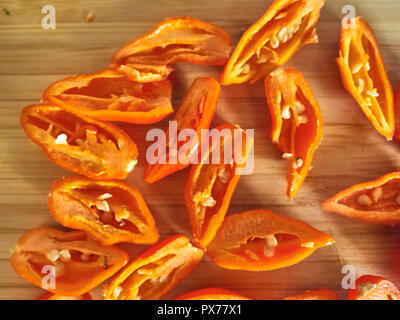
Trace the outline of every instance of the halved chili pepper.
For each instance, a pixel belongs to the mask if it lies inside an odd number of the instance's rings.
[[[200,163],[193,165],[187,182],[185,193],[186,204],[190,218],[193,236],[197,245],[204,248],[211,242],[222,223],[229,206],[231,199],[240,178],[241,173],[246,164],[246,160],[253,146],[253,139],[237,126],[229,125],[220,125],[210,133],[210,138],[209,149],[202,157]],[[214,157],[215,151],[219,151],[219,161],[213,161]]]
[[[394,172],[385,175],[376,180],[358,184],[342,191],[326,201],[322,205],[323,209],[327,211],[334,212],[352,218],[371,223],[379,224],[396,225],[400,224],[400,172]]]
[[[186,293],[175,298],[173,300],[250,300],[250,299],[237,293],[225,289],[219,288],[205,288],[207,289],[202,289]]]
[[[267,210],[254,210],[241,213],[229,215],[224,221],[216,236],[207,248],[207,255],[219,266],[223,268],[230,269],[254,271],[268,271],[286,267],[297,263],[311,255],[317,249],[334,244],[334,239],[327,234],[315,229],[304,222],[297,220],[281,216]]]
[[[90,239],[86,233],[79,231],[73,231],[67,232],[52,228],[44,227],[31,230],[27,232],[19,239],[11,259],[13,267],[20,277],[40,287],[45,283],[46,287],[45,289],[57,295],[68,296],[79,296],[89,291],[114,274],[128,262],[128,255],[122,250],[116,247],[106,247]],[[51,282],[47,283],[46,276],[54,276],[54,286]]]
[[[394,138],[398,141],[400,141],[400,81],[396,89],[394,106],[395,125]]]
[[[219,84],[214,78],[208,77],[204,77],[195,79],[194,81],[186,94],[172,121],[176,121],[176,126],[177,136],[172,136],[167,128],[166,133],[166,151],[157,155],[157,159],[165,158],[166,163],[148,164],[144,176],[144,180],[149,183],[153,183],[175,172],[183,169],[189,166],[196,157],[198,148],[201,143],[201,130],[208,129],[213,118],[218,102],[221,90]],[[186,129],[191,129],[195,131],[197,135],[194,140],[184,136],[184,140],[179,139],[181,134]],[[180,161],[180,153],[184,150],[185,162]],[[169,163],[170,154],[176,155],[176,159],[171,160],[173,163]]]
[[[181,62],[186,62],[204,65],[222,65],[226,63],[231,49],[231,37],[226,31],[215,25],[190,17],[174,17],[168,18],[161,22],[151,31],[137,38],[126,44],[113,55],[112,62],[113,68],[124,73],[130,78],[135,81],[142,82],[148,82],[166,79],[173,70],[172,65]]]
[[[338,296],[337,295],[334,291],[327,289],[316,289],[318,290],[307,291],[303,293],[296,295],[284,298],[284,300],[338,300]]]
[[[21,116],[21,124],[26,133],[34,143],[38,144],[51,160],[57,164],[67,169],[94,179],[125,179],[133,169],[137,162],[138,151],[136,145],[124,131],[114,125],[70,112],[56,106],[38,104],[29,106],[24,109]]]
[[[391,85],[386,72],[384,64],[373,30],[360,16],[352,20],[353,27],[342,27],[340,34],[339,51],[339,57],[337,61],[343,84],[346,90],[351,94],[378,132],[390,140],[392,139],[394,130],[394,121],[393,94]]]
[[[226,85],[248,82],[253,83],[262,78],[278,67],[284,64],[292,57],[294,53],[304,45],[318,42],[318,38],[315,27],[320,15],[320,11],[324,4],[324,0],[276,0],[258,21],[254,24],[244,33],[229,60],[221,77],[221,84]]]
[[[46,89],[43,95],[43,100],[61,107],[66,110],[84,115],[98,120],[127,122],[138,124],[151,124],[160,121],[173,112],[173,108],[171,104],[172,92],[171,82],[168,80],[149,83],[139,83],[131,80],[123,74],[110,69],[106,69],[92,74],[72,76],[54,83]]]
[[[348,299],[351,300],[400,300],[400,292],[398,288],[390,281],[384,278],[376,276],[370,275],[363,275],[356,280],[356,289],[348,289]]]
[[[149,249],[129,263],[112,281],[105,289],[104,295],[106,300],[156,300],[161,298],[171,290],[197,266],[203,255],[203,251],[191,245],[189,239],[184,236],[177,235],[168,238]]]
[[[287,194],[290,199],[294,197],[300,188],[310,169],[314,153],[322,140],[323,130],[323,124],[322,113],[309,85],[303,75],[297,70],[293,68],[276,71],[266,78],[265,82],[266,94],[270,111],[272,123],[271,133],[272,141],[283,153],[283,158],[288,160],[288,168],[287,179],[288,183]]]
[[[57,295],[50,293],[46,293],[36,299],[37,300],[93,300],[90,294],[88,293],[86,293],[80,296],[67,296]]]
[[[54,182],[51,189],[48,200],[48,207],[54,218],[64,226],[80,230],[85,231],[98,241],[105,245],[110,245],[121,242],[127,242],[145,244],[152,244],[158,242],[159,236],[155,222],[142,196],[138,190],[131,186],[121,181],[94,181],[79,175],[60,179]]]

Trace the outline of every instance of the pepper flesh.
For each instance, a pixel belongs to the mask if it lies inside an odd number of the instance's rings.
[[[142,196],[138,190],[123,182],[117,181],[94,181],[84,177],[75,176],[60,179],[54,182],[51,189],[48,201],[48,207],[55,220],[59,222],[64,226],[74,229],[85,231],[98,241],[105,245],[110,245],[121,242],[128,242],[142,244],[152,244],[158,242],[159,236],[155,222]]]
[[[294,53],[304,45],[318,42],[315,26],[319,18],[321,9],[324,5],[324,0],[276,0],[258,21],[254,24],[244,33],[229,60],[221,77],[221,84],[226,85],[248,82],[253,83],[264,77],[272,71],[285,63],[292,57]]]
[[[112,281],[109,285],[105,287],[105,300],[156,300],[161,298],[171,290],[196,267],[204,254],[202,250],[191,245],[189,239],[184,236],[177,235],[169,237],[162,242],[149,249],[129,263]]]
[[[323,120],[320,108],[307,81],[299,71],[293,68],[289,68],[284,70],[278,70],[266,78],[265,83],[266,95],[270,111],[272,123],[271,132],[272,142],[282,151],[283,155],[288,161],[287,182],[288,180],[287,195],[292,200],[300,188],[310,170],[313,156],[322,139],[323,133]]]
[[[80,296],[65,296],[57,295],[50,293],[46,293],[36,299],[37,300],[93,300],[90,294],[88,293],[86,293]]]
[[[241,173],[246,164],[246,160],[253,146],[253,139],[237,126],[229,125],[220,125],[210,133],[210,139],[208,151],[202,157],[200,163],[193,165],[186,185],[185,198],[188,211],[191,223],[193,237],[196,244],[204,249],[211,242],[217,232],[223,221],[231,200],[233,194],[239,181]],[[219,149],[220,161],[213,161],[216,149]],[[239,145],[241,150],[236,150]]]
[[[250,300],[250,299],[232,291],[220,288],[205,288],[207,289],[202,289],[186,293],[173,299],[175,300]]]
[[[342,28],[340,33],[339,52],[339,57],[337,61],[343,84],[346,90],[351,94],[378,132],[391,141],[394,131],[394,118],[393,95],[392,88],[386,72],[382,57],[373,30],[360,16],[351,20],[354,27]]]
[[[21,124],[24,130],[34,143],[38,144],[51,160],[60,166],[93,179],[125,179],[133,169],[137,162],[138,151],[136,145],[124,131],[114,125],[69,112],[58,106],[44,105],[33,105],[25,107],[21,115]]]
[[[55,281],[55,286],[48,285],[45,289],[57,295],[68,296],[79,296],[89,291],[114,274],[126,264],[128,260],[128,255],[122,250],[116,247],[106,247],[90,239],[84,232],[78,231],[65,232],[54,228],[43,227],[31,230],[25,233],[19,240],[12,256],[11,261],[13,267],[20,277],[40,287],[43,286],[44,277],[49,274],[50,271],[43,268],[49,266],[54,267]]]
[[[106,69],[92,74],[73,76],[67,78],[56,82],[47,88],[43,95],[43,100],[55,105],[59,106],[66,110],[84,115],[98,120],[127,122],[137,124],[151,124],[160,121],[173,112],[173,108],[171,104],[172,92],[171,82],[168,80],[149,83],[139,83],[131,80],[123,74],[110,69]]]
[[[396,286],[393,283],[386,279],[381,277],[369,275],[363,275],[356,280],[356,289],[349,289],[348,294],[348,299],[351,300],[400,300],[400,292]]]
[[[337,295],[334,291],[327,289],[316,289],[318,290],[307,291],[303,293],[285,298],[284,300],[338,300],[338,296]]]
[[[161,22],[151,31],[133,40],[125,45],[115,53],[112,59],[112,68],[113,68],[125,74],[134,81],[143,82],[159,81],[167,78],[169,74],[173,71],[172,65],[181,62],[186,62],[204,65],[222,65],[226,63],[231,49],[231,37],[226,31],[212,24],[190,17],[173,17],[168,18]]]
[[[149,183],[153,183],[175,172],[183,169],[189,166],[196,157],[198,148],[201,143],[201,130],[208,129],[213,118],[218,102],[221,90],[220,86],[214,78],[208,77],[203,77],[195,79],[194,81],[186,94],[172,121],[176,121],[177,129],[177,133],[176,137],[172,136],[168,130],[166,130],[166,149],[162,154],[158,154],[158,159],[165,157],[167,163],[148,164],[144,176],[144,180]],[[181,132],[187,129],[191,129],[196,131],[197,139],[191,140],[178,141]],[[185,161],[186,163],[181,162],[179,154],[185,145]],[[175,163],[168,163],[171,153],[176,155]]]
[[[337,213],[348,217],[371,223],[391,225],[400,225],[400,172],[394,172],[383,176],[376,180],[371,181],[355,185],[342,191],[328,200],[324,201],[322,206],[324,210]]]
[[[236,270],[259,271],[268,271],[286,267],[297,263],[311,255],[317,249],[334,244],[334,239],[327,234],[315,229],[309,225],[301,221],[284,217],[267,210],[261,209],[230,215],[226,218],[214,239],[207,248],[207,255],[219,266],[223,268]]]

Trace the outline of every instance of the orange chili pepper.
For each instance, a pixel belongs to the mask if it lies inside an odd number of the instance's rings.
[[[55,278],[53,287],[50,283],[44,282],[48,287],[43,288],[57,295],[68,296],[79,296],[89,291],[114,274],[126,264],[128,260],[128,255],[122,250],[116,247],[106,247],[90,239],[84,232],[78,231],[67,232],[46,227],[31,230],[25,233],[19,240],[12,256],[11,261],[13,267],[20,277],[42,288],[46,275],[54,274]]]
[[[307,291],[303,293],[296,295],[284,298],[284,300],[338,300],[338,296],[337,295],[334,291],[327,289],[316,289],[318,290]]]
[[[379,224],[396,225],[400,224],[400,172],[394,172],[383,176],[376,180],[355,185],[347,189],[342,191],[333,197],[325,201],[322,206],[324,210],[337,213],[348,217],[371,223]]]
[[[138,124],[151,124],[160,121],[173,112],[171,103],[172,91],[171,81],[167,80],[150,83],[139,83],[131,80],[123,74],[113,70],[107,69],[92,74],[73,76],[67,78],[56,82],[47,88],[43,95],[43,100],[55,105],[59,106],[68,111],[84,115],[98,120],[127,122]]]
[[[400,141],[400,81],[399,83],[396,90],[395,99],[395,104],[394,102],[395,108],[394,112],[395,118],[395,125],[394,138],[398,141]]]
[[[186,205],[189,213],[194,240],[198,246],[204,248],[211,242],[222,223],[229,206],[231,199],[240,178],[240,174],[245,166],[247,158],[253,145],[253,139],[238,127],[231,125],[220,125],[210,133],[210,141],[208,152],[204,155],[199,164],[193,165],[187,182],[185,194]],[[219,161],[212,161],[217,148],[219,151],[220,157]],[[237,146],[241,146],[241,150],[237,150]],[[241,134],[235,134],[235,131]]]
[[[55,106],[38,104],[25,107],[21,116],[21,124],[26,133],[34,143],[38,144],[51,160],[57,164],[67,169],[94,179],[125,179],[133,169],[137,162],[138,151],[136,145],[124,131],[114,125],[69,112]]]
[[[231,37],[225,30],[212,24],[190,17],[172,17],[161,22],[151,31],[133,40],[125,45],[115,53],[112,59],[112,67],[115,69],[124,73],[130,78],[135,81],[142,82],[148,82],[166,79],[173,70],[172,65],[181,62],[186,62],[204,65],[222,65],[226,63],[231,49]]]
[[[200,261],[203,255],[203,251],[191,245],[189,239],[184,236],[177,235],[168,238],[149,249],[133,260],[115,277],[109,285],[105,287],[105,300],[156,300],[161,298],[171,290],[193,270]]]
[[[85,231],[98,241],[105,245],[110,245],[121,242],[127,242],[143,244],[152,244],[158,242],[159,236],[155,222],[142,196],[138,190],[123,182],[117,181],[94,181],[84,177],[77,176],[73,176],[56,180],[52,186],[48,200],[48,207],[55,220],[59,222],[64,226],[74,229]]]
[[[171,137],[169,130],[166,130],[166,150],[162,154],[158,153],[158,159],[165,157],[167,163],[148,164],[144,176],[144,180],[149,183],[153,183],[175,172],[188,167],[195,158],[197,154],[198,147],[201,142],[201,130],[208,129],[213,118],[218,102],[221,90],[219,85],[215,78],[205,77],[195,79],[194,81],[186,94],[172,121],[176,121],[177,133],[177,137]],[[191,129],[196,131],[197,135],[194,140],[188,140],[185,135],[185,141],[179,141],[179,136],[184,129]],[[168,163],[171,154],[176,155],[175,163]],[[179,154],[185,151],[184,155],[187,161],[181,162]]]
[[[248,298],[232,291],[220,288],[205,288],[207,289],[202,289],[186,293],[173,299],[175,300],[252,300]]]
[[[218,266],[228,269],[255,271],[268,271],[286,267],[297,263],[309,256],[317,249],[334,244],[334,239],[327,234],[315,229],[304,222],[297,220],[284,217],[267,210],[254,210],[241,213],[229,215],[225,220],[214,239],[207,248],[207,254]]]
[[[86,293],[80,296],[65,296],[57,295],[50,293],[46,293],[36,299],[37,300],[93,300],[90,294],[88,293]]]
[[[266,94],[270,111],[272,123],[271,133],[272,141],[283,153],[283,158],[288,160],[288,168],[287,179],[288,183],[287,194],[290,199],[294,198],[300,188],[310,169],[314,153],[322,140],[323,130],[323,124],[322,113],[309,85],[303,75],[297,70],[293,68],[289,68],[284,70],[279,70],[267,77],[265,81]]]
[[[340,35],[339,50],[339,57],[337,61],[343,84],[346,90],[351,94],[378,132],[390,140],[392,139],[394,130],[394,121],[393,94],[391,85],[387,75],[383,61],[373,30],[360,16],[351,20],[353,27],[346,28],[342,26]]]
[[[318,38],[315,27],[320,15],[320,11],[324,4],[324,0],[276,0],[258,21],[254,24],[244,33],[229,60],[221,77],[221,84],[226,85],[248,82],[253,83],[262,78],[278,67],[284,64],[292,57],[294,53],[304,45],[318,42]]]
[[[376,276],[370,275],[363,275],[356,280],[356,289],[348,289],[348,299],[351,300],[400,300],[400,292],[396,286],[390,281],[384,278]]]

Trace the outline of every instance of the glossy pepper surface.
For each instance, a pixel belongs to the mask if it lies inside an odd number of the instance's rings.
[[[258,21],[254,24],[244,33],[229,60],[221,77],[221,84],[226,85],[248,82],[253,83],[266,76],[272,71],[285,63],[292,57],[294,53],[304,45],[318,42],[318,38],[315,27],[320,15],[320,11],[324,4],[324,0],[276,0]]]
[[[268,271],[286,267],[297,263],[311,255],[316,249],[328,246],[334,243],[333,238],[327,234],[315,229],[304,222],[294,219],[284,217],[267,210],[260,209],[236,214],[232,214],[226,217],[216,236],[207,248],[207,254],[218,266],[228,269],[254,271]]]
[[[105,245],[110,245],[121,242],[128,242],[142,244],[153,244],[158,241],[159,236],[154,219],[149,210],[140,192],[135,188],[121,181],[106,180],[96,181],[80,176],[73,176],[60,179],[53,183],[48,200],[48,207],[55,220],[59,222],[63,225],[70,228],[85,231],[98,241]]]
[[[47,88],[43,95],[43,100],[72,112],[78,113],[98,120],[127,122],[137,124],[151,124],[160,121],[173,112],[173,108],[171,104],[172,92],[171,82],[169,80],[147,83],[139,83],[131,80],[123,74],[110,69],[106,69],[92,74],[72,76],[61,80],[54,83]]]
[[[26,133],[34,143],[38,144],[51,160],[60,166],[93,179],[125,179],[136,165],[138,153],[137,146],[123,130],[111,124],[92,119],[88,117],[69,112],[57,106],[40,104],[25,107],[21,115],[21,124]]]
[[[346,90],[351,94],[378,132],[391,141],[394,133],[394,120],[393,91],[387,74],[379,47],[372,29],[360,16],[351,20],[352,27],[342,27],[340,34],[339,51],[339,57],[337,61],[343,84]]]
[[[323,120],[320,107],[307,81],[299,71],[293,68],[282,70],[278,70],[267,77],[265,81],[266,95],[269,107],[272,122],[271,133],[272,142],[283,152],[282,157],[288,160],[287,182],[288,180],[287,194],[290,199],[294,198],[304,181],[311,167],[313,156],[322,139],[323,133]]]
[[[95,241],[90,239],[86,233],[79,231],[73,231],[67,232],[52,228],[44,227],[31,230],[22,235],[17,244],[11,259],[12,266],[20,277],[57,295],[66,296],[79,296],[86,293],[114,274],[128,262],[128,256],[123,250],[116,247],[108,246],[104,246]],[[54,276],[54,283],[51,282],[51,276]]]

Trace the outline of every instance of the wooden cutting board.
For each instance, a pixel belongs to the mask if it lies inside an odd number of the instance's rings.
[[[303,48],[287,65],[297,67],[307,78],[322,108],[325,124],[324,140],[317,152],[313,164],[313,169],[294,201],[289,201],[285,195],[286,185],[285,177],[287,164],[269,139],[270,121],[264,95],[263,83],[224,87],[213,125],[224,123],[238,123],[242,128],[255,128],[255,169],[252,175],[242,177],[231,203],[228,214],[258,208],[267,208],[286,216],[301,219],[336,238],[336,244],[318,251],[309,258],[295,266],[270,272],[245,272],[224,270],[216,266],[207,258],[167,297],[173,297],[188,291],[208,287],[223,287],[256,299],[278,299],[307,290],[324,287],[336,290],[343,299],[347,293],[341,288],[342,266],[353,265],[359,274],[372,274],[384,276],[400,285],[400,228],[379,227],[351,220],[322,210],[320,203],[340,190],[356,183],[373,179],[383,174],[400,169],[399,144],[387,142],[377,134],[354,101],[342,88],[335,62],[342,7],[349,1],[327,0],[318,27],[320,43]],[[214,23],[226,29],[237,43],[241,34],[265,11],[272,1],[252,0],[168,0],[148,1],[116,0],[112,1],[82,0],[76,5],[66,0],[53,0],[57,19],[56,30],[42,30],[41,25],[41,9],[48,1],[28,1],[0,0],[0,270],[0,299],[29,299],[37,297],[42,291],[18,277],[11,267],[9,249],[13,247],[19,236],[28,229],[45,225],[56,226],[47,209],[46,200],[52,181],[71,173],[53,164],[36,145],[32,145],[21,129],[19,123],[20,110],[25,106],[39,101],[43,90],[52,82],[73,74],[94,72],[107,67],[113,52],[130,39],[149,30],[159,21],[168,16],[188,15]],[[148,185],[142,180],[145,158],[145,135],[150,126],[121,125],[138,144],[141,154],[139,164],[127,180],[141,191],[156,219],[162,238],[178,233],[190,236],[188,217],[184,202],[184,189],[189,169],[179,172],[153,185]],[[353,0],[358,15],[362,16],[374,27],[393,86],[400,79],[400,3],[395,0]],[[211,75],[218,77],[222,69],[217,67],[204,67],[181,64],[172,76],[174,87],[174,106],[176,107],[193,79],[199,76]],[[124,245],[134,256],[144,250],[146,246]],[[86,22],[88,12],[94,13],[94,22]],[[156,125],[162,129],[166,125],[165,121]]]

